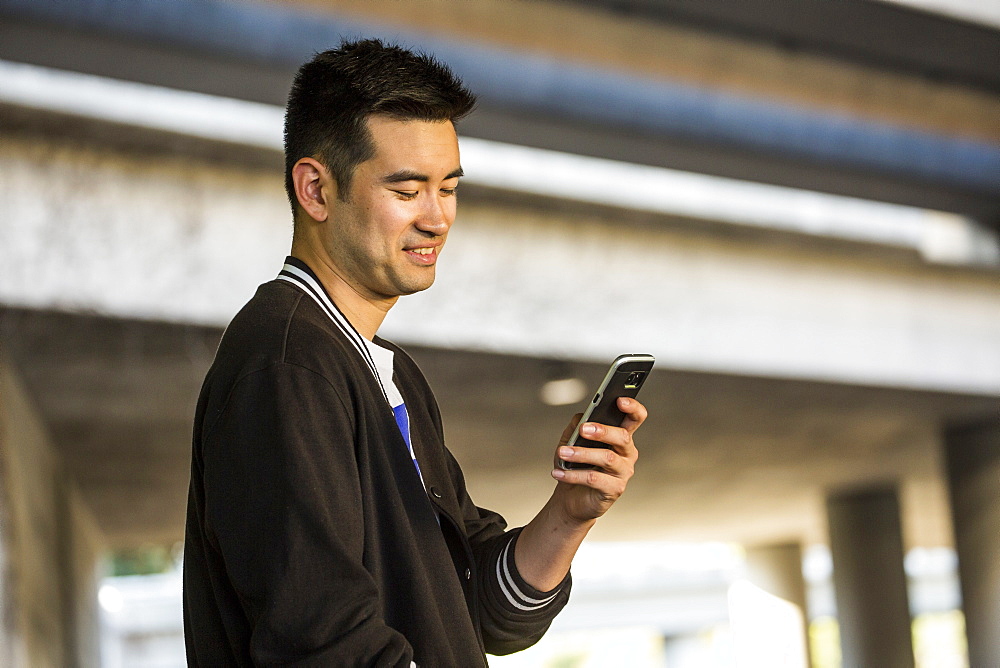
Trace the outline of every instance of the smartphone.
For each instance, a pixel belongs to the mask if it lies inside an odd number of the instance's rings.
[[[567,443],[568,446],[597,447],[609,448],[612,446],[580,438],[579,427],[586,422],[595,422],[611,426],[621,426],[625,416],[617,407],[617,398],[622,397],[635,398],[645,381],[655,362],[654,356],[647,354],[625,354],[618,357],[613,361],[605,377],[584,413],[579,423]],[[559,464],[562,469],[591,469],[596,467],[591,465],[564,461],[560,459]]]

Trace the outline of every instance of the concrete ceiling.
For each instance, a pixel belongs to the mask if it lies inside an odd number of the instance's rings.
[[[437,45],[482,94],[481,110],[463,124],[465,134],[514,143],[965,213],[991,225],[1000,224],[1000,197],[990,168],[960,168],[964,159],[929,160],[928,155],[963,151],[968,139],[988,154],[1000,139],[995,119],[1000,112],[997,55],[1000,51],[1000,31],[881,3],[810,1],[691,2],[682,0],[505,2],[502,13],[491,0],[413,0],[405,23],[399,19],[397,0],[285,0],[268,3],[154,3],[143,0],[109,6],[102,0],[68,3],[57,0],[0,0],[0,58],[275,104],[283,103],[292,71],[314,44],[327,45],[341,35],[378,32]],[[618,107],[655,101],[667,93],[664,81],[690,87],[695,100],[722,95],[679,130],[649,111],[613,116]],[[545,87],[575,77],[598,88],[580,92],[593,104],[564,104]],[[620,101],[593,77],[625,72],[630,80]],[[740,109],[750,115],[759,99],[779,106],[713,130],[708,127]],[[958,142],[953,146],[924,145],[923,131]],[[507,57],[525,59],[510,71],[496,65]],[[944,178],[930,178],[921,164]]]
[[[979,397],[657,370],[647,383],[643,398],[652,415],[640,434],[641,464],[627,496],[594,534],[599,538],[656,538],[760,541],[792,537],[824,542],[823,494],[826,489],[885,480],[902,480],[907,538],[914,545],[949,544],[951,537],[939,467],[938,436],[942,423],[995,409],[994,401]],[[197,394],[221,332],[212,328],[5,308],[0,309],[0,344],[14,363],[49,429],[54,444],[113,546],[181,540],[189,470],[191,421]],[[540,385],[554,374],[568,371],[594,386],[604,373],[601,364],[558,365],[548,360],[422,348],[411,351],[435,389],[444,415],[448,444],[462,463],[477,503],[503,511],[515,525],[528,520],[552,487],[548,474],[554,443],[575,407],[547,407],[537,398]]]
[[[606,66],[653,79],[669,79],[870,119],[998,144],[1000,31],[861,0],[749,0],[745,2],[660,0],[508,0],[500,17],[492,0],[414,0],[422,10],[408,14],[409,27],[591,66]],[[657,370],[643,392],[652,416],[640,435],[641,466],[628,495],[596,533],[604,538],[675,538],[756,541],[793,537],[824,541],[822,502],[825,489],[879,480],[902,480],[907,541],[922,545],[948,544],[951,539],[939,462],[939,432],[944,422],[996,410],[995,400],[960,395]],[[221,333],[220,329],[0,307],[0,345],[15,364],[51,432],[54,443],[113,545],[172,541],[182,538],[194,403]],[[210,41],[197,45],[153,39],[142,30],[164,30],[183,37],[191,22],[136,25],[111,2],[62,3],[51,0],[0,0],[0,58],[281,105],[299,53],[291,60],[266,53],[272,42],[213,45],[211,30],[189,36]],[[462,128],[470,136],[967,213],[989,223],[1000,224],[998,185],[978,190],[931,182],[905,174],[810,161],[748,147],[605,125],[522,107],[486,104]],[[476,500],[523,523],[541,503],[551,486],[548,469],[554,443],[573,408],[548,408],[537,399],[538,387],[556,369],[549,360],[425,348],[412,350],[439,396],[450,446],[463,464]],[[71,137],[87,134],[135,149],[168,150],[276,166],[275,155],[125,132],[121,128],[0,108],[6,127]],[[395,29],[399,0],[340,0],[336,11]],[[604,372],[601,365],[575,364],[570,370],[592,386]],[[326,0],[284,0],[271,5],[328,12]],[[172,4],[136,2],[131,4],[165,11]],[[204,2],[205,12],[226,3]]]

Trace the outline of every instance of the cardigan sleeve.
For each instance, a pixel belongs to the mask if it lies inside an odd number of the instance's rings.
[[[527,583],[517,570],[514,559],[514,547],[522,529],[517,528],[488,543],[488,549],[482,550],[479,560],[480,582],[480,608],[484,640],[488,652],[497,655],[510,654],[535,644],[548,629],[554,618],[568,602],[571,585],[571,577],[568,573],[561,583],[549,592],[540,592]]]
[[[403,636],[385,623],[375,582],[362,564],[363,524],[354,445],[352,412],[327,380],[311,370],[288,363],[276,363],[238,380],[224,407],[203,439],[203,470],[206,535],[224,562],[225,573],[215,575],[226,579],[234,589],[241,608],[225,614],[242,614],[250,630],[250,657],[254,663],[303,666],[350,665],[410,666],[413,651]]]
[[[504,655],[522,650],[536,643],[548,629],[555,617],[568,602],[572,581],[569,572],[559,585],[547,592],[538,591],[525,581],[517,569],[514,558],[514,550],[521,528],[505,531],[506,523],[498,513],[475,506],[468,494],[460,467],[448,452],[453,480],[463,512],[466,531],[477,564],[479,620],[486,652],[496,655]]]

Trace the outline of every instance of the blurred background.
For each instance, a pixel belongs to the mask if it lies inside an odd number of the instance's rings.
[[[623,352],[652,352],[659,361],[642,394],[651,416],[641,433],[639,469],[626,496],[599,525],[575,562],[573,601],[536,648],[491,662],[497,666],[1000,667],[1000,3],[995,0],[328,0],[0,0],[0,666],[184,666],[179,579],[194,403],[224,326],[261,283],[275,276],[289,247],[291,223],[282,186],[281,109],[296,66],[344,37],[377,36],[431,52],[452,66],[481,98],[478,110],[459,125],[464,172],[459,215],[432,290],[399,301],[380,333],[410,349],[438,394],[450,447],[463,465],[474,499],[522,525],[549,496],[552,447],[569,416],[581,408],[612,358]]]

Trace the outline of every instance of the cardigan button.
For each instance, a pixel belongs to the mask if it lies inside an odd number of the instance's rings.
[[[432,495],[437,499],[441,499],[442,495],[438,488],[432,486],[430,489]]]
[[[468,580],[471,578],[471,570],[470,568],[466,568],[464,572],[465,579]]]

